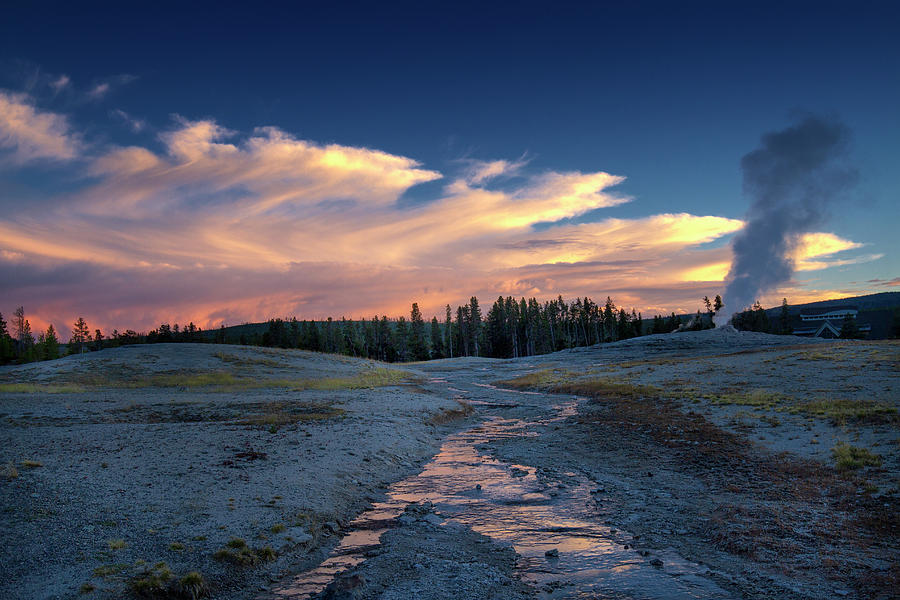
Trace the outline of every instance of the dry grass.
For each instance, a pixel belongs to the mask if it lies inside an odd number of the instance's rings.
[[[65,394],[82,393],[86,391],[84,386],[76,384],[46,384],[24,383],[0,383],[0,393],[46,394]]]
[[[289,367],[286,363],[272,359],[266,358],[257,358],[246,356],[239,356],[235,354],[230,354],[223,352],[216,352],[214,356],[227,363],[239,366],[251,366],[256,365],[280,368]]]
[[[884,423],[896,422],[898,418],[897,409],[886,403],[865,400],[831,399],[819,399],[814,401],[799,403],[787,408],[786,411],[792,414],[801,414],[828,419],[834,424],[840,425],[849,422]]]
[[[43,467],[43,463],[35,460],[30,460],[26,459],[21,461],[22,467],[31,469],[36,468]]]
[[[662,391],[655,386],[635,384],[603,377],[575,379],[575,374],[569,371],[552,371],[546,370],[528,374],[498,383],[516,389],[540,388],[553,393],[563,393],[589,396],[595,399],[634,399],[648,397],[658,397],[662,395]]]
[[[879,467],[882,463],[882,457],[873,453],[867,449],[853,446],[846,443],[838,443],[832,450],[832,454],[835,461],[835,466],[838,471],[845,471],[857,470],[865,466]]]
[[[268,546],[256,549],[251,548],[247,545],[246,541],[240,538],[232,538],[225,546],[214,553],[213,558],[221,561],[244,566],[253,565],[263,561],[271,561],[277,558],[277,554],[272,548]]]
[[[724,405],[732,405],[749,406],[761,409],[777,409],[782,401],[789,400],[789,397],[779,393],[762,389],[759,389],[744,393],[729,393],[707,396],[713,404]]]
[[[16,478],[20,475],[13,462],[8,462],[0,469],[0,473],[4,479],[11,480]]]
[[[258,414],[250,415],[238,421],[241,424],[263,427],[277,430],[279,427],[293,425],[298,423],[328,419],[345,415],[345,410],[327,403],[321,403],[305,402],[301,403],[281,402],[272,402],[265,405],[265,410]]]
[[[170,388],[203,389],[216,392],[233,392],[254,389],[276,389],[283,388],[297,391],[310,390],[338,391],[343,390],[368,389],[401,384],[409,381],[414,377],[408,372],[395,369],[373,368],[349,377],[298,378],[294,379],[272,378],[263,378],[238,375],[232,372],[219,370],[214,371],[171,373],[121,378],[110,376],[83,376],[79,381],[92,387],[106,387],[132,389],[157,387],[162,388]]]
[[[118,550],[126,548],[126,542],[122,539],[111,539],[107,541],[108,548],[111,550]]]
[[[452,422],[469,416],[474,413],[474,409],[471,404],[463,401],[457,400],[459,407],[451,409],[442,409],[429,417],[426,422],[429,424],[436,426]]]

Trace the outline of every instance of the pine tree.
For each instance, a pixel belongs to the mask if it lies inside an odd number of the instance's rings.
[[[721,296],[717,294],[714,299],[713,308],[715,314],[718,314],[724,306],[723,300],[722,300]]]
[[[410,315],[410,352],[412,360],[417,361],[428,360],[429,356],[429,350],[425,338],[425,324],[421,313],[417,303],[413,303]]]
[[[50,324],[45,334],[42,335],[41,346],[40,352],[43,360],[52,360],[59,357],[59,341],[55,330],[52,324]]]
[[[72,333],[71,343],[79,347],[79,351],[83,353],[85,349],[85,345],[90,339],[90,335],[88,327],[85,321],[82,317],[79,317],[73,326]]]
[[[783,336],[792,333],[790,325],[789,306],[786,298],[784,298],[781,307],[780,318],[779,320],[780,332]]]
[[[445,308],[445,327],[446,345],[449,357],[453,359],[453,344],[452,321],[452,313],[450,305],[448,303]]]
[[[473,296],[470,300],[469,306],[470,334],[474,350],[474,356],[480,356],[479,344],[481,332],[481,327],[482,317],[477,298]]]
[[[443,333],[442,335],[440,324],[436,316],[432,316],[430,333],[432,349],[431,358],[436,359],[444,358],[446,356],[443,341]]]
[[[0,364],[5,364],[11,361],[14,357],[13,348],[14,345],[13,340],[8,331],[6,322],[3,318],[2,313],[0,313]]]

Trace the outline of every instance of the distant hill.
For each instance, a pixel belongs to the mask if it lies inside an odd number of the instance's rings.
[[[834,308],[844,306],[855,306],[859,311],[857,322],[869,324],[872,328],[868,335],[868,339],[885,339],[891,337],[895,310],[900,309],[900,292],[884,292],[874,294],[793,305],[789,305],[788,312],[791,318],[791,326],[796,327],[801,325],[799,314],[805,309]],[[765,309],[770,320],[774,321],[780,318],[781,306]]]

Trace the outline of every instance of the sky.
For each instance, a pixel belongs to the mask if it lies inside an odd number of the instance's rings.
[[[841,121],[850,133],[849,155],[859,178],[832,203],[825,221],[790,244],[794,275],[758,299],[770,305],[900,289],[897,230],[900,219],[900,10],[891,2],[795,2],[399,3],[270,3],[235,9],[216,3],[24,3],[6,6],[0,25],[0,311],[7,319],[20,304],[37,332],[51,322],[64,333],[80,315],[94,328],[148,330],[163,322],[193,322],[205,328],[294,315],[299,318],[399,316],[417,301],[427,317],[476,294],[484,305],[500,295],[606,299],[648,315],[699,309],[701,297],[722,292],[732,259],[731,240],[744,226],[750,202],[742,189],[741,159],[760,145],[762,137],[810,113]]]

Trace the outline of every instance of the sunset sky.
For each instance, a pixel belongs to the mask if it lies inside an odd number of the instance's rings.
[[[838,117],[851,131],[850,159],[859,173],[858,184],[833,206],[826,226],[806,235],[796,249],[797,269],[793,280],[760,300],[771,303],[900,290],[897,229],[900,209],[900,42],[896,2],[708,3],[504,3],[269,4],[234,11],[213,3],[96,4],[7,2],[0,21],[0,306],[5,319],[21,304],[36,330],[51,322],[66,335],[78,315],[93,327],[146,330],[164,321],[214,326],[292,315],[302,318],[405,314],[416,300],[427,317],[476,295],[487,305],[499,295],[606,299],[644,313],[694,311],[704,295],[720,294],[731,259],[730,240],[741,227],[749,203],[742,192],[741,157],[759,146],[761,136],[808,112]]]

